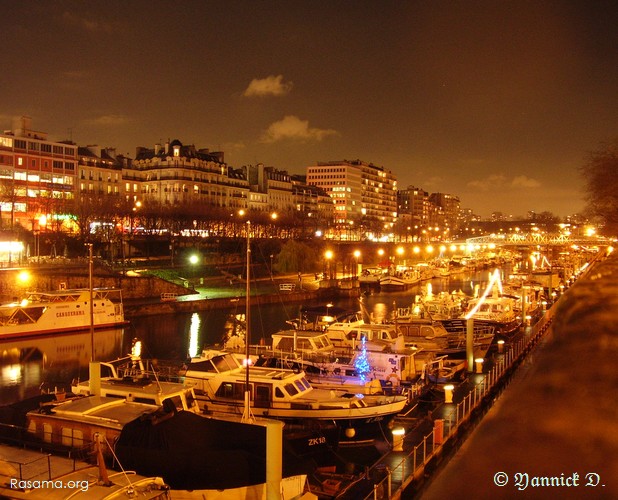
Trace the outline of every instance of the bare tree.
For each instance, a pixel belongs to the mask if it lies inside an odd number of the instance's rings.
[[[579,168],[585,183],[587,207],[590,216],[598,220],[604,227],[604,233],[609,236],[618,234],[618,139],[610,143],[602,143],[596,151],[590,152],[586,163]]]

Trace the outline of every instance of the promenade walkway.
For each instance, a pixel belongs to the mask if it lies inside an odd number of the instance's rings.
[[[375,467],[387,471],[385,480],[376,484],[374,493],[365,498],[477,499],[544,498],[618,498],[618,434],[614,431],[618,410],[618,375],[614,365],[618,355],[615,326],[618,309],[618,257],[611,256],[595,265],[571,287],[538,324],[502,353],[497,352],[481,373],[470,374],[466,381],[454,388],[452,403],[444,402],[433,408],[430,415],[420,410],[397,422],[407,431],[399,452],[395,446]]]

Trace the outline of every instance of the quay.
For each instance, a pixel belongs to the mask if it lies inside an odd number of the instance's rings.
[[[375,484],[373,493],[364,498],[421,499],[466,498],[488,499],[503,498],[545,498],[557,496],[568,498],[616,498],[618,494],[618,434],[614,428],[618,413],[618,376],[615,366],[618,350],[615,326],[618,309],[618,256],[611,255],[595,262],[547,312],[537,324],[527,330],[519,340],[494,355],[491,363],[480,373],[473,373],[452,391],[452,401],[439,404],[429,416],[420,417],[413,411],[408,415],[400,416],[397,424],[405,431],[400,442],[395,434],[392,448],[367,474],[377,476],[377,471],[386,471],[386,478]]]

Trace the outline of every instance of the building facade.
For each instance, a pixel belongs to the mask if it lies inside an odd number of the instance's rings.
[[[158,144],[152,149],[137,147],[136,156],[130,166],[123,166],[124,194],[131,199],[156,202],[162,205],[187,205],[197,203],[235,209],[247,209],[249,189],[246,177],[242,171],[233,169],[226,165],[222,152],[211,152],[207,149],[197,149],[192,145],[183,145],[178,139],[163,145]]]
[[[335,226],[358,227],[363,228],[361,232],[377,234],[390,231],[397,219],[397,183],[395,175],[388,170],[359,160],[351,161],[342,161],[320,162],[307,168],[307,184],[320,187],[331,197],[333,205],[333,221]]]
[[[33,130],[31,117],[20,117],[14,121],[12,129],[0,134],[0,205],[2,212],[3,227],[13,228],[17,224],[31,231],[59,228],[73,208],[77,175],[78,147],[69,141],[56,142],[48,140],[47,133]]]

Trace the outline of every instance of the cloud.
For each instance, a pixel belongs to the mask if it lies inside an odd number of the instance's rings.
[[[243,93],[243,96],[247,97],[280,96],[285,95],[289,93],[293,86],[293,82],[283,82],[283,75],[274,76],[272,75],[262,79],[253,79]]]
[[[530,178],[526,176],[516,176],[511,182],[511,186],[515,188],[524,188],[528,189],[533,188],[537,188],[541,186],[541,183],[535,179]]]
[[[270,125],[261,138],[260,142],[267,143],[273,143],[282,140],[289,139],[306,141],[307,140],[315,140],[320,141],[327,136],[338,135],[337,131],[330,129],[326,129],[310,128],[308,120],[302,120],[296,116],[292,115],[288,115],[281,120],[275,122]]]
[[[485,179],[481,179],[469,182],[467,185],[468,187],[476,189],[483,191],[488,191],[492,189],[499,188],[503,187],[506,181],[506,177],[502,175],[497,175],[493,174],[495,175],[491,175]]]
[[[106,126],[116,126],[125,124],[129,123],[130,119],[124,115],[109,114],[107,115],[102,115],[98,117],[87,120],[85,123],[89,125]]]
[[[472,181],[467,183],[468,187],[482,191],[488,191],[498,189],[504,190],[508,188],[517,189],[526,189],[537,188],[541,186],[541,183],[535,179],[523,175],[514,177],[510,181],[505,175],[495,174],[483,179]]]

